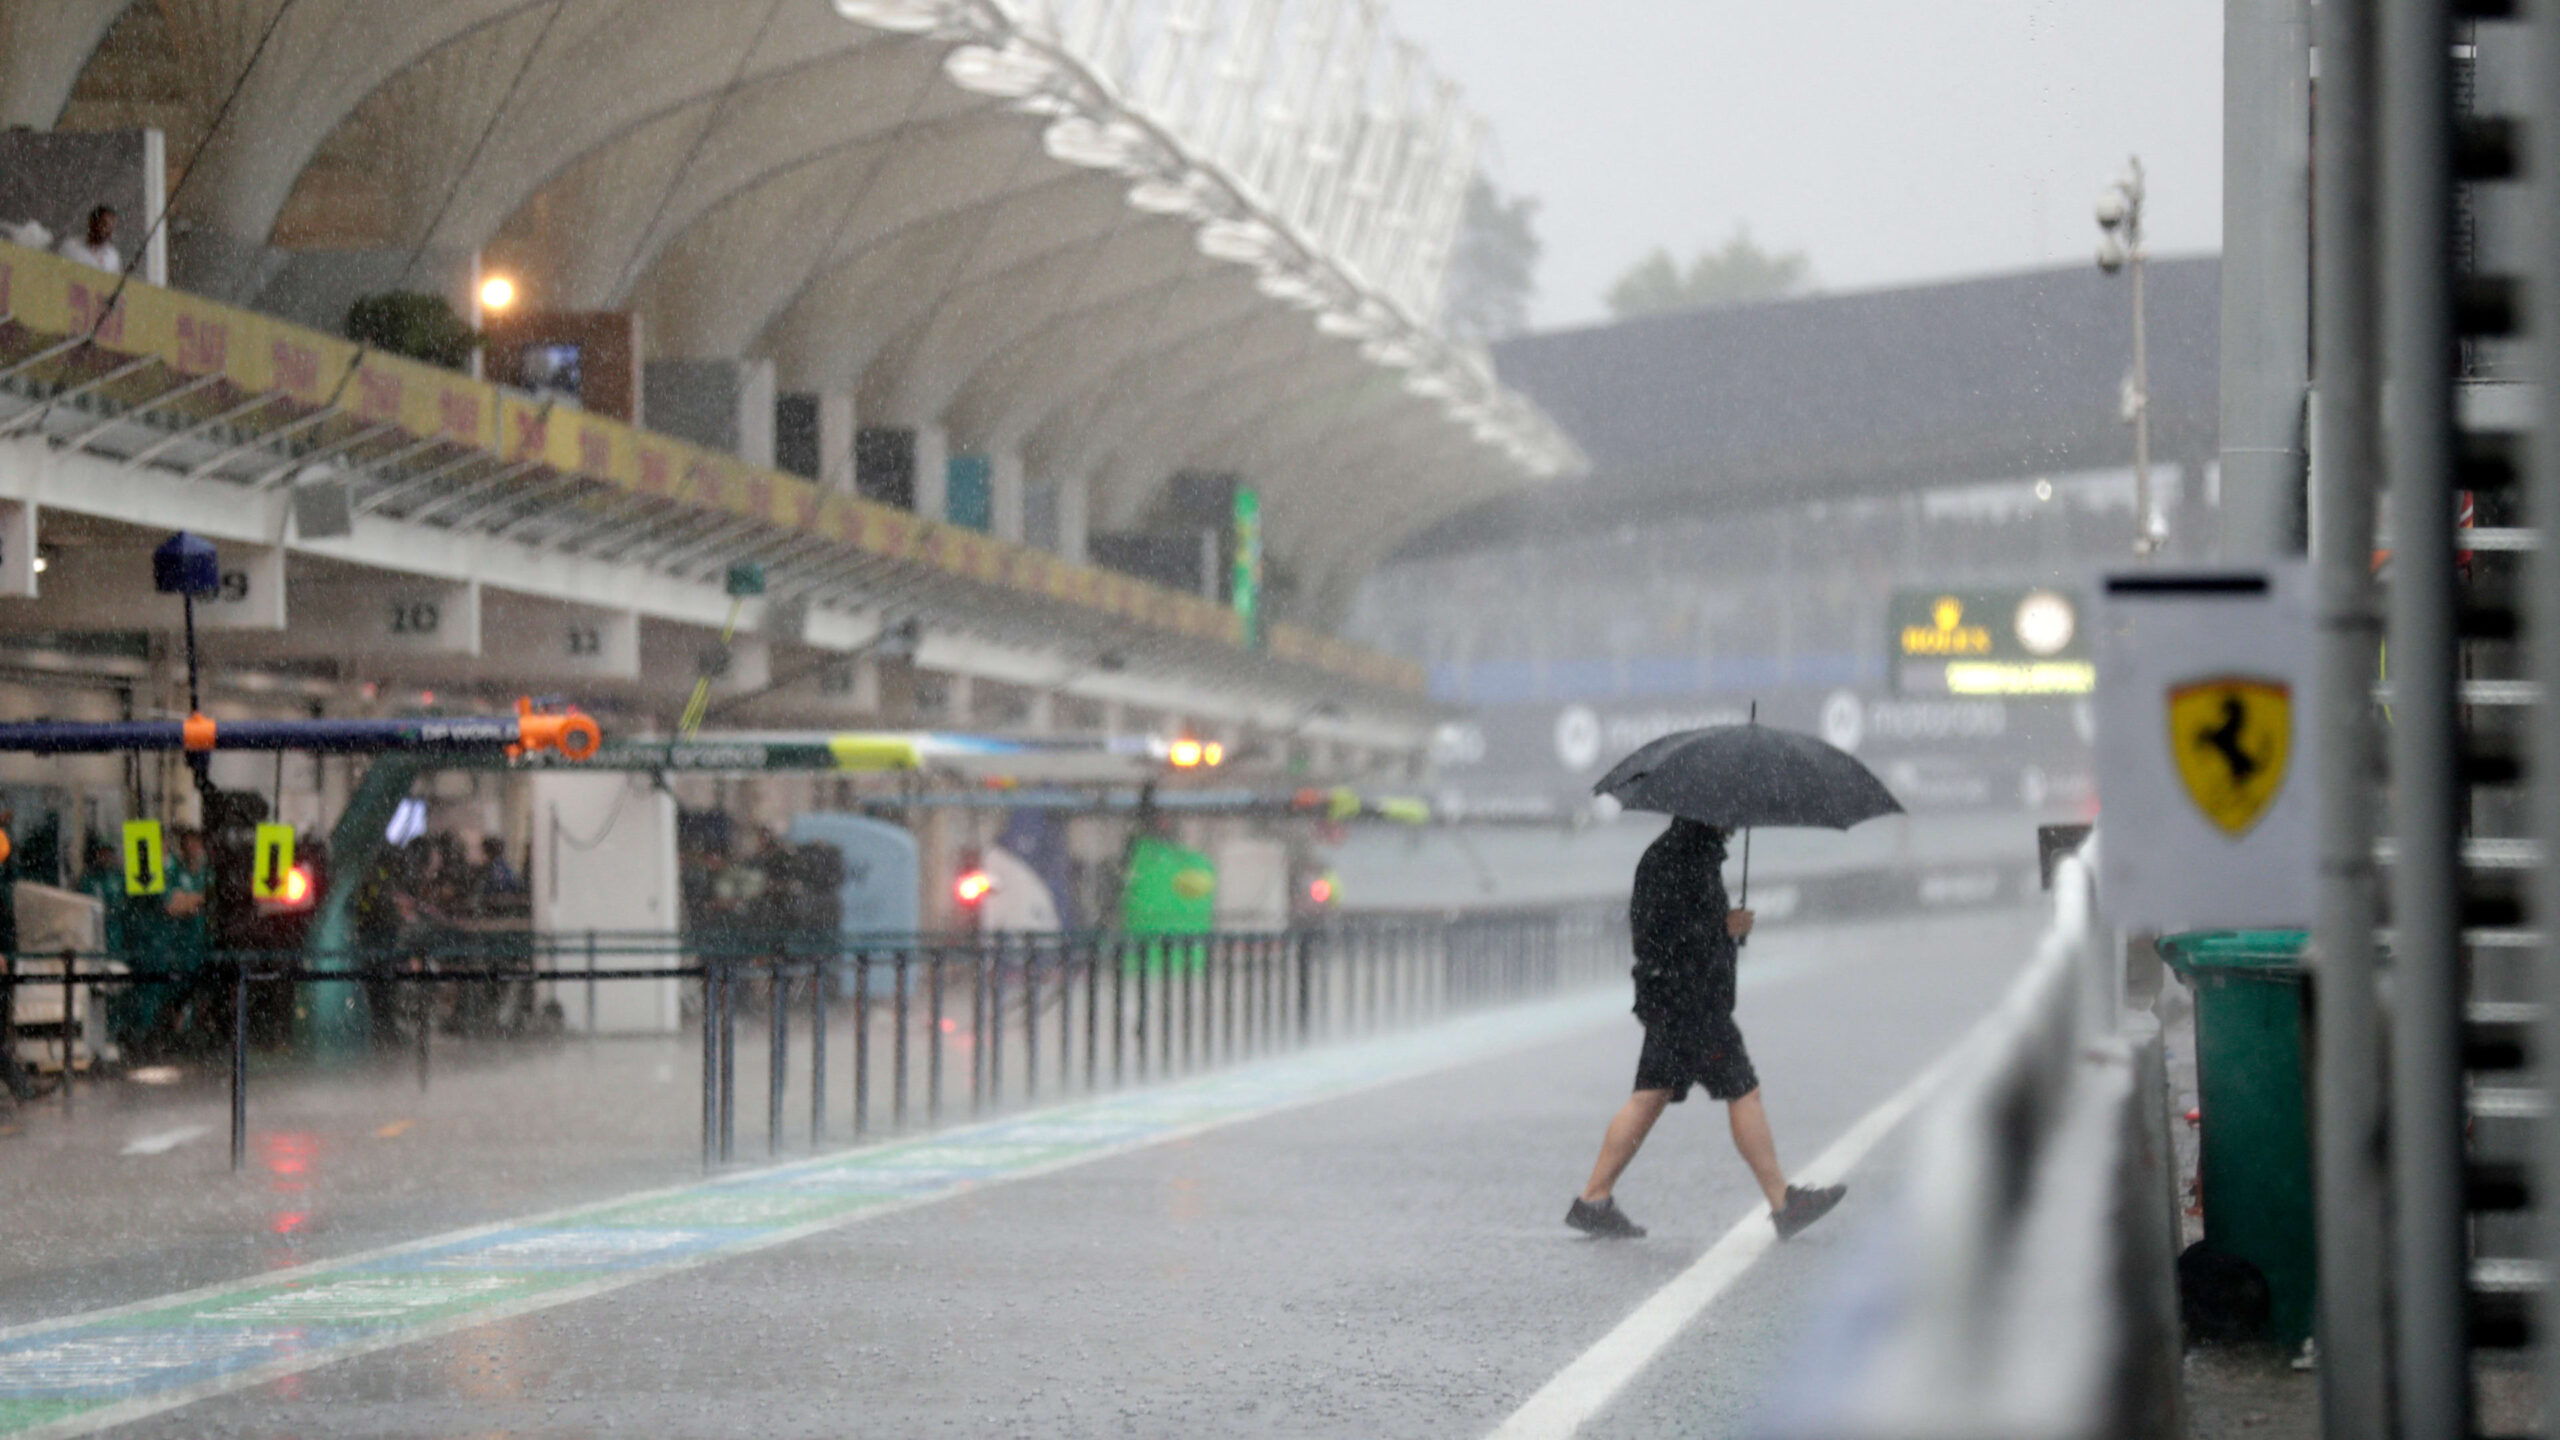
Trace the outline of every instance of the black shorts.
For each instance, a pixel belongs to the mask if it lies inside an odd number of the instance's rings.
[[[1671,1103],[1683,1102],[1692,1083],[1702,1086],[1711,1099],[1728,1102],[1753,1092],[1759,1084],[1738,1026],[1729,1012],[1678,1025],[1647,1027],[1634,1082],[1634,1090],[1669,1090]]]

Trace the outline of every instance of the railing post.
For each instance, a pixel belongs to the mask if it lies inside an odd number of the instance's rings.
[[[720,1103],[719,1158],[724,1164],[735,1158],[735,1005],[733,957],[724,954],[719,961],[719,1099]]]
[[[1039,1098],[1039,941],[1030,934],[1021,939],[1021,1098],[1027,1103]]]
[[[1311,1043],[1313,1016],[1312,999],[1314,930],[1309,928],[1295,931],[1292,945],[1295,971],[1296,1017],[1297,1041],[1302,1048]]]
[[[1085,1042],[1084,1087],[1087,1092],[1094,1090],[1098,1074],[1098,1011],[1100,972],[1100,951],[1088,940],[1067,942],[1074,947],[1072,953],[1080,954],[1085,962]]]
[[[1127,1031],[1125,998],[1127,974],[1125,943],[1115,936],[1100,953],[1108,953],[1112,958],[1112,1012],[1113,1016],[1112,1081],[1115,1089],[1123,1083]]]
[[[1230,935],[1219,947],[1226,971],[1226,993],[1219,1001],[1219,1029],[1223,1038],[1224,1051],[1219,1058],[1220,1063],[1236,1063],[1236,946],[1243,943]]]
[[[982,944],[979,963],[986,973],[989,1010],[989,1029],[987,1047],[987,1097],[989,1108],[1002,1108],[1001,1053],[1005,1022],[1005,1013],[1003,989],[1006,949],[1002,936],[995,936],[991,942]]]
[[[598,939],[596,930],[590,928],[586,933],[585,950],[586,967],[588,974],[585,984],[585,1027],[587,1038],[592,1042],[596,1037],[599,1024],[599,985],[594,973],[598,968]]]
[[[927,1122],[929,1126],[938,1122],[943,1084],[943,1066],[944,954],[938,946],[927,954],[929,1005],[929,1025],[927,1039]]]
[[[907,1123],[909,1090],[911,1013],[909,989],[912,955],[906,948],[897,952],[893,965],[895,1027],[893,1037],[893,1126],[902,1130]]]
[[[789,980],[785,963],[779,956],[767,961],[769,1028],[768,1098],[768,1155],[779,1154],[785,1099],[788,1013],[787,998]]]
[[[433,992],[426,981],[417,978],[422,972],[413,966],[407,973],[412,993],[418,997],[413,1008],[417,1017],[417,1077],[420,1093],[426,1093],[430,1087],[431,1047],[434,1015]]]
[[[703,1113],[702,1154],[704,1169],[709,1171],[716,1167],[718,1159],[719,1076],[718,1011],[717,989],[711,964],[706,956],[701,961],[701,1084]]]
[[[810,1142],[813,1152],[821,1147],[825,1138],[828,1087],[827,1069],[829,1011],[829,990],[834,974],[827,952],[813,952],[812,965],[811,1038],[812,1060]]]
[[[60,1039],[61,1065],[61,1089],[64,1115],[69,1118],[75,1111],[74,1086],[75,1071],[74,1026],[73,1021],[76,993],[76,955],[66,953],[62,959],[62,1001]]]
[[[854,1134],[859,1137],[867,1133],[869,1101],[871,1027],[870,987],[869,982],[870,958],[867,952],[857,951],[854,957],[855,999],[854,1004]]]
[[[0,951],[0,1088],[7,1088],[14,1100],[18,1081],[17,1041],[15,1019],[15,1000],[17,989],[17,967],[14,951]]]
[[[248,982],[245,963],[235,957],[232,963],[233,1023],[230,1089],[230,1168],[236,1174],[245,1168],[247,1116]]]
[[[989,979],[983,942],[970,950],[971,1013],[970,1094],[972,1116],[979,1114],[984,1104],[989,1046],[986,1039],[987,1005]]]

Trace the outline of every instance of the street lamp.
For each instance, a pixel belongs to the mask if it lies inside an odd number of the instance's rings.
[[[2135,447],[2134,473],[2137,532],[2134,547],[2136,556],[2153,555],[2164,538],[2154,516],[2150,473],[2147,346],[2145,311],[2145,249],[2141,224],[2146,182],[2139,157],[2129,157],[2126,171],[2101,194],[2095,206],[2095,219],[2103,235],[2096,256],[2099,269],[2108,276],[2130,269],[2133,347],[2132,369],[2125,382],[2122,401],[2123,418],[2134,427]]]

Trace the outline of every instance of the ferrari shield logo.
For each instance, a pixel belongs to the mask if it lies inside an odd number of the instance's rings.
[[[2291,686],[2275,680],[2227,676],[2180,685],[2168,691],[2167,717],[2171,750],[2186,792],[2201,813],[2228,836],[2240,837],[2259,821],[2283,786],[2291,750]]]

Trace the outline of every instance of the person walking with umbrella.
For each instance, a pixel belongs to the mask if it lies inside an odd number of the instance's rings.
[[[1737,952],[1754,925],[1748,898],[1748,838],[1744,838],[1743,907],[1730,907],[1721,875],[1731,829],[1759,825],[1811,825],[1840,829],[1901,808],[1879,781],[1852,758],[1816,739],[1754,724],[1678,733],[1652,742],[1621,762],[1594,788],[1629,808],[1666,812],[1675,818],[1639,861],[1629,899],[1636,1006],[1645,1034],[1631,1095],[1609,1123],[1588,1182],[1565,1215],[1568,1226],[1602,1238],[1640,1238],[1647,1232],[1616,1205],[1613,1188],[1665,1110],[1697,1086],[1726,1104],[1732,1140],[1765,1195],[1780,1239],[1792,1238],[1837,1206],[1846,1186],[1807,1187],[1790,1184],[1778,1157],[1756,1074],[1735,1016]]]

